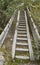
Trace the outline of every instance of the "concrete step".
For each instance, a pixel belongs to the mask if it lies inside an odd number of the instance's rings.
[[[20,28],[18,28],[18,31],[26,31],[26,29]]]
[[[25,20],[19,20],[19,22],[25,22]]]
[[[16,51],[20,51],[27,52],[29,51],[29,49],[17,48],[16,47]]]
[[[18,45],[27,46],[29,44],[27,43],[17,43],[19,42],[15,43]]]
[[[21,14],[20,18],[21,17],[25,18],[25,14],[23,17]]]
[[[25,20],[21,20],[20,18],[19,22],[25,22]]]
[[[22,13],[21,11],[20,16],[20,17],[23,16],[21,17],[25,16],[23,11]]]
[[[18,30],[26,30],[26,28],[18,28]]]
[[[27,25],[24,23],[19,23],[19,25]]]
[[[25,20],[25,18],[21,17],[20,16],[20,20]]]
[[[19,32],[17,33],[22,35],[23,34],[27,34],[27,32],[21,31],[17,31]]]
[[[25,17],[26,16],[22,15],[20,16],[21,20],[22,18],[25,19]]]
[[[27,41],[29,39],[25,38],[18,38],[16,39],[22,41],[20,40],[24,41]]]
[[[27,24],[24,22],[19,22],[19,24]]]
[[[26,29],[26,27],[20,27],[22,26],[18,27],[18,28],[22,29]]]
[[[17,26],[20,28],[26,28],[26,26]]]
[[[27,35],[25,34],[19,34],[16,36],[21,37],[27,37]]]
[[[26,26],[26,24],[19,24],[19,26]]]
[[[25,60],[30,58],[27,56],[17,56],[16,54],[15,58],[20,59],[24,59]]]
[[[25,19],[25,17],[20,17],[20,19]]]

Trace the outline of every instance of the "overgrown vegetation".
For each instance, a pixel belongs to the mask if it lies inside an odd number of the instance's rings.
[[[31,14],[35,22],[35,23],[37,26],[39,33],[40,35],[40,0],[36,0],[35,2],[32,2],[32,4],[29,4],[30,8]]]
[[[21,9],[25,9],[25,5],[26,7],[28,5],[30,8],[31,14],[33,18],[37,21],[37,25],[39,21],[40,24],[40,0],[35,0],[35,2],[34,2],[31,0],[0,0],[0,35],[1,33],[5,27],[9,20],[11,16],[16,8],[16,6],[22,2],[24,2],[24,6],[22,7],[21,8]],[[14,64],[11,57],[11,54],[8,54],[8,50],[10,53],[9,49],[7,50],[2,48],[3,49],[0,49],[3,53],[4,51],[5,56],[4,54],[6,62],[5,65],[18,65],[20,61],[22,63],[24,61],[20,60],[14,60]],[[14,25],[14,24],[13,23],[13,25]],[[13,26],[13,28],[14,28],[14,27]],[[39,29],[39,31],[40,31],[40,30]],[[7,43],[7,42],[6,41],[6,43]],[[34,44],[34,46],[35,46],[35,45]]]
[[[17,0],[0,0],[0,33],[1,33],[8,22],[10,18],[17,6],[18,5],[22,2],[19,0],[15,1]]]
[[[17,6],[19,4],[22,2],[24,2],[24,6],[21,8],[25,9],[25,6],[28,6],[26,5],[30,6],[31,13],[34,19],[38,22],[40,22],[40,0],[0,0],[0,33],[1,33],[8,22],[10,18]]]

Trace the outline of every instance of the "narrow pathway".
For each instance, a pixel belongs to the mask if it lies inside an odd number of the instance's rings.
[[[9,31],[8,35],[7,36],[4,42],[4,44],[2,49],[5,49],[2,52],[4,52],[4,58],[5,58],[5,65],[39,65],[36,63],[35,62],[31,62],[31,61],[34,61],[33,49],[32,49],[32,44],[31,41],[32,41],[32,39],[30,35],[30,30],[29,30],[28,21],[27,21],[26,11],[20,10],[18,11],[18,13],[14,19],[14,21]],[[15,28],[15,27],[17,27]],[[18,59],[16,60],[16,59]],[[21,60],[21,62],[20,61]],[[30,60],[32,60],[30,61]],[[14,38],[13,37],[14,37]],[[23,61],[22,61],[23,60]]]
[[[18,11],[18,16],[17,21],[16,28],[13,41],[12,50],[12,56],[13,60],[14,58],[26,60],[32,60],[30,61],[34,60],[33,52],[32,48],[30,35],[29,30],[27,19],[26,12],[24,11],[20,11],[22,10]],[[20,54],[21,54],[21,55],[20,56]]]

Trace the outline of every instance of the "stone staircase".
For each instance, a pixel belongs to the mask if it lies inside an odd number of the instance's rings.
[[[14,59],[15,58],[20,59],[27,60],[31,59],[29,60],[34,60],[32,47],[31,42],[29,30],[27,19],[26,12],[22,10],[21,10],[19,11],[18,12],[18,16],[17,21],[16,28],[13,41],[12,50],[12,58]]]

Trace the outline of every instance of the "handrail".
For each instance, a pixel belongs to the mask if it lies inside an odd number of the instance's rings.
[[[29,50],[30,56],[30,60],[33,61],[35,60],[34,57],[32,46],[31,41],[29,30],[29,28],[27,18],[26,13],[25,11],[25,16],[26,24],[27,34],[28,40]]]
[[[27,6],[27,14],[29,19],[29,23],[31,28],[34,40],[37,50],[37,52],[36,50],[37,55],[36,59],[39,59],[40,55],[39,50],[40,38],[40,36],[37,28],[33,20],[29,10]]]
[[[34,22],[29,10],[27,6],[27,8],[28,14],[31,20],[30,24],[31,22],[34,28],[35,33],[37,37],[37,40],[40,40],[40,37],[37,27]]]
[[[4,41],[9,30],[11,26],[15,16],[16,12],[16,9],[15,11],[8,23],[4,29],[0,36],[0,47],[1,47]]]
[[[14,12],[8,23],[4,29],[0,36],[0,47],[1,47],[6,37],[11,26],[15,16],[16,12],[19,7],[24,5],[24,3],[21,3],[21,4],[17,6],[17,8]]]
[[[20,13],[20,9],[18,12],[17,20],[15,32],[13,40],[12,51],[12,58],[14,59],[15,54],[16,42],[17,34],[17,30],[19,22]],[[14,51],[13,52],[13,50],[14,50]]]

